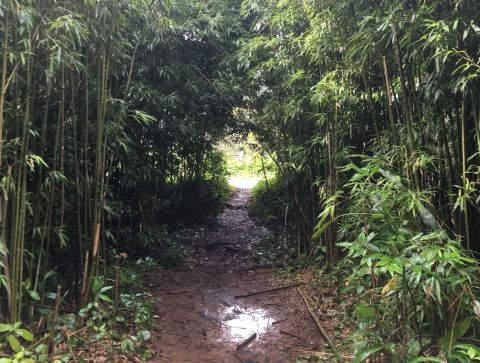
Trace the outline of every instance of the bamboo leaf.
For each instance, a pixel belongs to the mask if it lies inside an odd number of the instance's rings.
[[[374,346],[366,348],[362,350],[355,356],[354,363],[360,363],[364,361],[369,357],[375,353],[380,351],[383,349],[383,345],[376,345],[378,346]]]
[[[409,363],[441,363],[445,362],[441,359],[436,357],[418,357],[414,359],[409,361]]]
[[[459,338],[463,337],[470,327],[471,326],[472,318],[467,318],[456,324],[450,329],[446,333],[444,336],[439,339],[439,344],[444,352],[447,354],[449,353],[453,345]]]

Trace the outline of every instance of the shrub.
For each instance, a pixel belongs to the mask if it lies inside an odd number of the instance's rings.
[[[354,310],[358,331],[353,336],[357,355],[365,358],[370,354],[392,354],[388,361],[407,361],[423,353],[426,346],[436,346],[444,356],[452,358],[462,354],[456,343],[479,321],[475,314],[474,307],[477,303],[472,286],[478,285],[478,268],[476,260],[469,256],[459,241],[451,238],[436,221],[428,206],[428,193],[409,190],[401,178],[393,174],[385,164],[375,159],[367,158],[362,168],[350,163],[343,171],[354,174],[336,198],[332,198],[330,207],[337,206],[341,199],[346,206],[346,213],[339,216],[340,236],[345,242],[339,244],[346,254],[343,264],[349,275],[347,279],[347,289],[358,296]],[[316,230],[321,230],[327,218],[322,218]]]
[[[164,226],[149,226],[143,228],[139,234],[131,241],[129,245],[134,247],[135,254],[139,256],[144,256],[148,255],[154,257],[156,263],[165,266],[172,266],[180,264],[184,259],[189,250],[189,246],[185,243],[188,233],[188,231],[184,229],[174,231],[170,231]]]
[[[273,225],[284,225],[285,214],[288,203],[286,188],[282,182],[281,178],[278,176],[267,181],[263,180],[258,183],[254,188],[252,192],[252,198],[249,207],[249,213],[252,218]]]

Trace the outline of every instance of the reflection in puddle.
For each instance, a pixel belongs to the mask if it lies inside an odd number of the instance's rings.
[[[257,335],[261,335],[271,326],[274,321],[271,317],[268,316],[268,310],[260,309],[241,310],[238,306],[233,306],[226,309],[221,319],[223,327],[222,336],[220,340],[226,340],[236,342],[240,342],[252,335],[253,333],[257,333]]]

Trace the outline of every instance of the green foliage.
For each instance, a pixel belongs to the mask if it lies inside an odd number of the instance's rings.
[[[13,324],[0,324],[0,351],[4,352],[11,351],[12,356],[8,358],[4,357],[0,358],[0,363],[32,363],[35,361],[32,358],[34,354],[25,347],[26,344],[31,345],[34,340],[33,334],[29,330],[22,328],[22,323],[18,322]]]
[[[338,244],[347,252],[342,265],[349,271],[346,290],[358,295],[358,301],[355,308],[358,330],[355,336],[366,337],[355,344],[359,356],[364,358],[383,349],[386,344],[394,344],[398,362],[415,357],[426,344],[437,343],[445,355],[450,356],[452,346],[469,331],[472,323],[477,320],[473,307],[474,300],[472,286],[479,282],[477,261],[469,256],[458,241],[450,239],[448,234],[432,221],[432,216],[427,207],[425,193],[416,192],[405,187],[402,179],[391,172],[389,166],[377,159],[366,157],[361,168],[351,163],[343,171],[352,175],[342,191],[330,201],[338,209],[338,200],[343,198],[347,213],[337,216],[341,239],[348,241]],[[411,351],[412,340],[417,340],[417,351]],[[317,230],[321,228],[325,220],[320,220]]]
[[[253,132],[260,146],[256,152],[273,157],[278,179],[261,183],[254,192],[251,214],[280,226],[286,223],[296,237],[296,256],[312,256],[333,266],[346,253],[342,265],[350,271],[349,288],[360,294],[356,315],[359,325],[357,352],[364,358],[391,355],[391,342],[398,356],[412,358],[427,344],[436,343],[448,359],[476,359],[476,350],[462,343],[463,336],[477,330],[479,310],[474,288],[478,278],[477,264],[463,248],[479,250],[479,175],[480,127],[479,84],[480,30],[478,1],[324,0],[298,2],[271,0],[217,1],[90,0],[55,2],[19,0],[0,2],[1,73],[0,118],[0,292],[10,303],[0,305],[0,314],[12,322],[44,311],[31,306],[32,301],[44,302],[55,284],[84,294],[66,297],[99,322],[99,334],[107,335],[111,313],[107,280],[99,278],[111,249],[159,253],[164,264],[177,263],[185,253],[178,226],[218,208],[228,193],[226,164],[215,147],[227,134]],[[121,342],[126,351],[149,336],[141,329]],[[371,155],[362,167],[352,164],[340,173],[352,153]],[[94,304],[106,314],[94,315]],[[242,173],[244,165],[228,165]],[[282,241],[280,250],[294,251]]]
[[[276,266],[281,265],[289,265],[293,264],[292,257],[294,253],[290,242],[285,235],[277,233],[260,239],[255,245],[255,257],[260,265],[272,265]]]
[[[114,283],[113,271],[109,271],[108,276],[112,275],[112,280],[99,277],[95,278],[91,288],[93,297],[91,302],[77,314],[59,314],[55,324],[52,319],[53,310],[49,308],[41,308],[43,320],[47,322],[45,327],[40,326],[40,333],[44,338],[34,340],[34,336],[29,330],[22,328],[21,323],[9,324],[0,324],[0,350],[4,353],[12,354],[12,357],[2,357],[0,361],[6,363],[54,362],[83,361],[84,357],[78,355],[75,348],[84,348],[88,341],[94,340],[97,345],[97,349],[103,351],[105,355],[117,354],[122,351],[148,359],[151,355],[145,344],[151,337],[150,331],[155,320],[153,316],[155,299],[150,293],[146,292],[143,282],[145,273],[159,265],[152,258],[144,258],[120,267],[119,281],[120,289],[119,293],[118,306],[114,305],[114,288],[109,283]],[[84,324],[81,329],[78,324],[79,317],[83,319]],[[49,348],[51,338],[53,353]],[[55,301],[56,295],[52,294],[51,298]],[[63,350],[56,352],[56,347]],[[53,361],[52,356],[56,357]]]
[[[348,271],[348,291],[359,295],[354,317],[358,330],[350,339],[360,359],[402,361],[413,359],[431,344],[450,360],[450,349],[468,336],[478,339],[477,301],[478,267],[469,250],[480,250],[479,239],[478,171],[480,143],[479,105],[478,101],[479,9],[477,1],[332,1],[294,2],[270,0],[259,2],[246,0],[242,4],[241,13],[249,29],[237,54],[239,68],[250,76],[242,119],[248,120],[263,150],[274,156],[282,182],[288,191],[286,199],[291,211],[291,228],[296,235],[297,255],[323,256],[329,268],[340,273]],[[369,155],[360,168],[359,154]],[[263,214],[269,219],[271,214],[268,209]]]
[[[148,254],[155,257],[155,261],[154,262],[151,256],[137,261],[137,267],[144,269],[152,269],[158,263],[164,266],[172,266],[177,265],[184,261],[185,256],[190,250],[185,241],[188,236],[189,230],[183,230],[172,232],[168,232],[167,228],[157,227],[145,227],[136,238],[138,238],[137,247],[133,248],[139,255]],[[135,245],[134,240],[128,245],[134,247]]]
[[[334,195],[344,181],[336,174],[350,153],[378,154],[392,162],[398,175],[405,178],[409,187],[414,190],[431,190],[430,202],[436,208],[441,221],[457,234],[465,237],[465,245],[470,247],[479,231],[472,223],[480,216],[478,205],[478,158],[480,127],[478,112],[478,58],[480,54],[478,26],[478,7],[475,1],[448,2],[439,0],[427,2],[397,0],[393,1],[321,1],[299,3],[269,0],[258,4],[250,0],[242,2],[242,14],[249,29],[237,55],[239,68],[249,74],[245,109],[241,117],[249,121],[256,137],[265,151],[274,156],[286,185],[292,188],[289,198],[294,216],[299,250],[309,253],[319,240],[324,244],[328,261],[333,263],[338,260],[336,225],[332,222],[312,243],[311,238],[316,216],[323,211],[323,202]],[[458,217],[452,217],[458,208],[462,214]]]
[[[119,283],[120,287],[118,306],[113,305],[113,286],[105,286],[105,280],[98,277],[92,287],[93,300],[78,313],[84,320],[90,334],[93,334],[94,338],[100,342],[104,341],[107,346],[109,341],[119,343],[120,351],[139,353],[148,358],[150,354],[144,343],[151,338],[150,330],[154,322],[153,313],[156,300],[151,294],[145,291],[145,287],[143,283],[145,271],[156,267],[158,264],[150,258],[138,260],[134,263],[120,267]]]
[[[265,154],[260,150],[259,146],[253,136],[249,134],[247,141],[239,142],[227,141],[226,145],[221,145],[219,148],[225,156],[226,165],[226,169],[230,177],[248,177],[264,179],[269,179],[273,178],[276,171],[276,166],[271,157]]]
[[[103,268],[111,247],[130,252],[140,245],[144,253],[155,247],[160,254],[166,252],[165,263],[176,263],[184,252],[177,240],[178,225],[219,209],[228,194],[225,165],[214,146],[229,133],[239,128],[231,110],[243,97],[232,70],[231,54],[242,31],[234,2],[119,0],[53,2],[20,0],[1,2],[0,33],[1,42],[0,153],[1,206],[0,237],[0,294],[9,298],[9,304],[0,304],[0,315],[12,321],[28,316],[31,321],[38,309],[30,309],[31,300],[44,302],[46,292],[59,283],[70,291],[85,291],[82,296],[69,295],[70,303],[84,307],[93,297],[89,285]],[[48,272],[56,270],[55,279],[47,280]]]
[[[288,203],[287,192],[281,178],[275,177],[267,181],[263,180],[259,181],[252,191],[252,198],[249,205],[249,215],[253,218],[259,221],[278,226],[284,225],[285,221],[285,215]],[[289,218],[288,213],[286,218]]]

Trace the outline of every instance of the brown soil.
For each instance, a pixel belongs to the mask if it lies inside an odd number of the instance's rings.
[[[238,189],[215,225],[200,228],[193,239],[194,252],[187,264],[187,269],[163,269],[151,276],[154,293],[158,298],[157,311],[158,317],[150,347],[156,354],[153,362],[294,362],[297,357],[307,351],[324,351],[325,344],[308,314],[295,288],[240,298],[234,298],[238,295],[285,285],[293,282],[282,277],[273,269],[253,267],[252,250],[258,240],[268,232],[254,223],[248,216],[247,207],[250,191],[246,189]],[[237,346],[254,333],[258,335],[244,348],[236,351]]]

